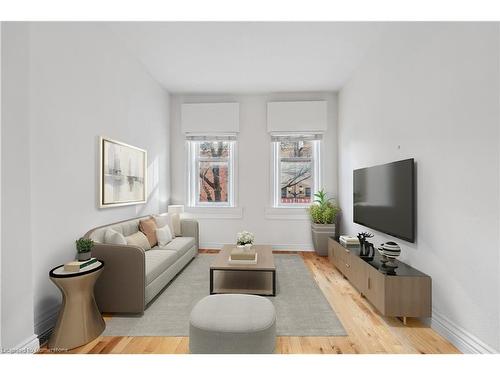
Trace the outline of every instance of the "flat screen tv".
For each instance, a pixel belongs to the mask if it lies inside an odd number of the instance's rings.
[[[415,242],[415,208],[414,159],[407,159],[386,164],[354,170],[353,175],[353,214],[354,222],[410,242]]]

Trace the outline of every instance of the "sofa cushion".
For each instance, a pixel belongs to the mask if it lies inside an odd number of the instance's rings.
[[[145,263],[146,281],[146,285],[148,285],[153,281],[172,265],[177,259],[176,253],[174,251],[153,249],[145,252]]]
[[[158,228],[161,228],[168,225],[170,229],[172,236],[172,238],[175,238],[175,232],[172,220],[172,214],[170,213],[164,213],[166,214],[157,215],[153,215],[153,218]]]
[[[139,219],[135,219],[127,221],[117,224],[116,226],[120,228],[124,236],[128,236],[135,233],[139,230]],[[114,229],[114,227],[111,228]]]
[[[149,242],[151,247],[157,245],[157,240],[156,231],[157,227],[154,219],[153,218],[150,218],[146,219],[140,220],[139,224],[139,228],[141,232],[143,232],[146,236]]]
[[[121,233],[112,229],[107,229],[104,235],[104,243],[109,244],[122,245],[126,245],[127,243],[125,236]]]
[[[195,244],[195,242],[194,238],[190,237],[176,237],[165,246],[161,249],[171,250],[176,252],[178,257],[182,256],[183,255],[189,251]]]
[[[125,238],[127,242],[128,245],[131,245],[141,247],[144,251],[151,249],[151,247],[147,238],[142,232],[139,231],[135,233],[126,237]]]
[[[95,229],[90,235],[89,238],[96,242],[105,243],[105,234],[108,229],[111,229],[117,232],[122,234],[126,237],[135,233],[139,230],[138,228],[139,220],[141,219],[133,219],[127,221],[109,225]]]

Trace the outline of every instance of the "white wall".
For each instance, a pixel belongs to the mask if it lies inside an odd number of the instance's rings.
[[[9,56],[18,66],[29,66],[29,81],[4,82],[4,94],[12,92],[19,83],[29,86],[29,97],[16,98],[15,103],[20,109],[16,114],[23,122],[13,117],[11,122],[4,124],[11,133],[4,132],[2,139],[4,203],[9,189],[16,193],[3,208],[3,233],[15,237],[15,246],[7,247],[4,240],[3,271],[16,273],[29,280],[29,288],[25,291],[13,283],[2,283],[3,320],[12,319],[13,312],[23,318],[24,328],[33,331],[33,318],[35,325],[35,333],[40,333],[52,325],[60,302],[60,293],[48,278],[48,270],[75,257],[74,240],[93,227],[115,221],[165,210],[169,197],[169,146],[168,135],[169,113],[169,94],[153,80],[142,65],[128,54],[108,28],[104,24],[90,23],[31,23],[27,27],[28,38],[16,47],[28,51],[28,56]],[[148,204],[102,209],[98,209],[98,138],[101,134],[146,149],[148,153]],[[21,310],[18,301],[12,303],[4,298],[4,292],[12,294],[12,299],[25,297],[31,300],[31,307]],[[12,43],[17,34],[3,36],[7,43]],[[12,176],[7,178],[6,165],[12,164]],[[12,328],[19,340],[19,329]],[[13,339],[6,343],[12,346],[17,341]],[[23,316],[29,314],[32,322]],[[21,118],[24,113],[29,119]],[[5,315],[7,305],[10,311]]]
[[[323,147],[323,175],[322,184],[331,196],[337,196],[337,161],[336,142],[337,98],[334,93],[290,93],[286,94],[234,95],[171,95],[171,141],[172,203],[185,204],[187,200],[186,174],[187,170],[184,134],[181,130],[181,103],[221,102],[240,102],[240,132],[238,138],[238,159],[237,204],[240,210],[221,210],[227,214],[228,211],[233,218],[200,218],[200,239],[202,247],[216,248],[225,243],[233,243],[237,232],[243,230],[255,232],[257,243],[270,244],[282,249],[312,249],[309,220],[304,210],[300,210],[300,220],[289,220],[289,210],[268,210],[271,206],[271,183],[270,166],[271,148],[270,137],[267,131],[267,102],[285,100],[326,100],[328,104],[328,130],[324,136]],[[279,219],[269,219],[271,214],[283,218]]]
[[[426,24],[400,25],[377,52],[367,58],[339,94],[339,188],[340,202],[344,212],[343,231],[351,234],[367,229],[352,223],[352,169],[415,157],[417,168],[417,239],[414,245],[394,238],[403,248],[402,259],[431,276],[433,281],[433,326],[466,351],[483,351],[500,350],[499,269],[499,33],[497,24]],[[389,237],[376,232],[375,244],[385,242]]]
[[[3,22],[2,27],[2,144],[1,150],[2,176],[2,253],[1,292],[2,304],[2,348],[11,349],[21,345],[27,344],[33,340],[33,299],[31,263],[32,257],[30,244],[32,229],[30,220],[31,214],[31,196],[30,187],[31,179],[29,167],[31,156],[30,140],[29,89],[29,27],[22,23],[13,24]]]
[[[2,240],[1,229],[2,225],[1,220],[2,198],[2,191],[1,187],[2,177],[1,159],[2,149],[1,143],[2,127],[2,78],[1,80],[2,64],[1,62],[2,60],[1,56],[2,52],[2,22],[0,22],[0,294],[2,290]],[[2,345],[2,299],[0,295],[0,348]]]

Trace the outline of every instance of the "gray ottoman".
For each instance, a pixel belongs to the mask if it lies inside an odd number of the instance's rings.
[[[190,352],[196,354],[221,354],[226,353],[255,354],[273,353],[275,349],[276,333],[276,315],[274,306],[268,299],[259,296],[239,294],[221,294],[208,296],[199,301],[192,310],[190,317],[190,331],[189,344]]]

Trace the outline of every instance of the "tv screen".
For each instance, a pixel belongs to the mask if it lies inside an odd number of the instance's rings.
[[[388,234],[413,243],[415,239],[414,220],[414,159],[408,159],[381,165],[359,169],[353,171],[353,214],[354,222]]]

